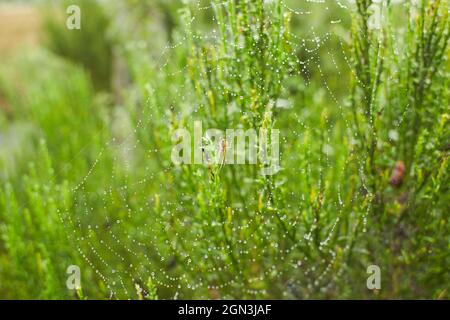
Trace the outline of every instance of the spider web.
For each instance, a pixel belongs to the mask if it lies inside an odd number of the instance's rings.
[[[255,297],[264,297],[268,295],[267,289],[259,289],[257,283],[269,278],[286,284],[282,296],[288,298],[297,297],[296,288],[307,287],[302,296],[308,298],[308,293],[325,292],[333,287],[335,282],[342,276],[345,268],[333,269],[337,255],[336,248],[328,246],[342,218],[344,203],[339,184],[336,201],[330,200],[337,213],[327,227],[328,233],[320,243],[320,249],[325,254],[313,261],[296,253],[312,242],[317,221],[313,220],[300,241],[287,248],[280,248],[278,243],[270,243],[268,247],[256,248],[254,239],[238,239],[239,249],[236,257],[245,261],[264,260],[265,256],[279,250],[279,258],[282,263],[265,266],[250,278],[241,270],[236,270],[230,261],[221,256],[230,249],[224,244],[208,243],[208,239],[195,228],[190,229],[191,217],[181,215],[186,204],[182,193],[178,203],[166,202],[159,195],[172,190],[161,182],[160,173],[148,165],[138,179],[133,173],[135,161],[131,155],[142,153],[137,132],[146,128],[154,120],[153,115],[143,113],[127,136],[109,140],[91,168],[72,190],[76,201],[76,210],[84,215],[74,217],[70,212],[61,212],[60,217],[76,249],[89,267],[103,283],[111,298],[136,298],[136,292],[146,291],[149,278],[164,296],[170,295],[174,298],[198,297],[198,292],[202,292],[202,298],[210,298],[216,294],[237,290],[242,294]],[[344,67],[351,67],[342,34],[342,24],[350,14],[350,4],[346,1],[306,0],[302,1],[281,1],[284,10],[291,13],[306,35],[290,32],[291,44],[295,49],[291,58],[298,63],[297,74],[290,75],[300,77],[308,88],[317,82],[311,72],[318,74],[321,81],[319,87],[342,116],[346,130],[351,131],[351,126],[344,114],[348,112],[341,96],[327,78],[330,68],[340,77],[343,70],[341,61],[345,61]],[[85,188],[86,182],[94,178],[95,172],[102,163],[108,150],[112,150],[114,163],[120,163],[130,175],[123,178],[121,172],[111,171],[111,185],[104,185],[104,189],[93,194]],[[326,148],[318,155],[323,167],[318,168],[320,175],[337,164],[333,162],[333,125],[328,116],[324,116],[327,130],[325,134]],[[178,41],[165,47],[156,61],[160,72],[167,72],[166,68],[171,62],[171,51],[186,45],[186,36]],[[284,112],[292,112],[299,126],[293,129],[301,140],[302,130],[311,129],[304,119],[303,110],[294,106]],[[171,93],[173,101],[168,101],[169,106],[181,100],[193,100],[187,87],[181,86]],[[205,42],[219,43],[216,21],[213,17],[211,32],[195,35]],[[194,13],[210,12],[214,8],[206,1],[193,1],[188,4]],[[297,200],[290,204],[290,211],[305,205],[308,196],[294,190],[290,197]],[[236,232],[244,230],[260,230],[260,222],[254,217],[238,226]],[[189,239],[194,239],[193,243],[186,243],[170,225],[184,226],[183,232],[190,233]],[[328,27],[324,32],[310,24],[313,16],[323,18]],[[281,157],[281,161],[290,163],[297,156],[285,151]],[[156,148],[147,151],[145,157],[152,160],[161,151]],[[99,212],[93,209],[90,201],[101,202],[104,209]],[[184,76],[188,66],[170,74],[171,77]],[[331,50],[328,46],[333,40],[340,44],[341,51]],[[205,221],[213,229],[221,227],[221,221]],[[275,216],[267,216],[266,225],[277,224]],[[161,173],[170,177],[173,166],[166,166]],[[147,194],[151,184],[161,191],[157,194]],[[309,164],[301,175],[313,176],[312,169]],[[205,253],[201,262],[196,259],[199,246]],[[318,179],[314,183],[318,191],[322,189],[324,180]],[[299,215],[288,224],[295,226],[302,223]],[[270,233],[278,230],[263,229],[269,239]],[[331,63],[331,67],[323,64],[324,57]],[[193,13],[191,23],[195,24],[197,16]],[[296,52],[302,52],[305,56],[298,58]],[[348,163],[340,164],[344,172]],[[212,282],[210,274],[218,276]],[[243,278],[248,281],[242,289]],[[300,273],[302,277],[291,277]],[[115,207],[115,214],[109,211]],[[156,206],[159,213],[154,215]],[[225,293],[222,298],[230,297]]]

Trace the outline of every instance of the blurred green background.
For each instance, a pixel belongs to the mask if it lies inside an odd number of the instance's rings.
[[[237,298],[308,299],[448,298],[450,254],[449,205],[449,22],[447,1],[419,1],[417,6],[407,1],[387,1],[384,7],[368,1],[290,1],[75,0],[71,1],[0,1],[0,299],[108,299]],[[194,120],[222,128],[249,128],[263,126],[281,129],[282,172],[273,177],[259,177],[251,166],[235,167],[174,166],[170,160],[173,131],[183,126],[191,128]],[[67,7],[73,3],[81,8],[81,30],[66,29]],[[382,269],[382,289],[367,289],[367,266],[375,264]],[[67,289],[68,266],[77,264],[81,271],[81,289]]]

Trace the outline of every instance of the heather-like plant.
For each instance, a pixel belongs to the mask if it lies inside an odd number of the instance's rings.
[[[400,274],[408,274],[405,270],[416,273],[428,264],[420,259],[421,253],[427,245],[419,239],[425,239],[430,229],[446,232],[446,206],[441,187],[447,184],[448,152],[445,146],[449,130],[445,128],[448,121],[448,45],[450,26],[447,4],[440,1],[421,1],[399,8],[389,2],[380,8],[380,28],[370,29],[370,20],[375,5],[373,1],[356,1],[355,25],[353,31],[353,49],[354,85],[351,99],[353,118],[352,133],[356,139],[355,152],[359,155],[360,183],[370,200],[371,210],[369,223],[379,227],[372,230],[374,235],[367,244],[380,250],[377,258],[389,263],[390,285],[393,296],[404,294],[410,290],[417,290],[424,277],[429,281],[440,272],[422,272],[421,278],[409,283]],[[441,240],[432,241],[433,253],[440,257],[447,256],[444,242],[447,237],[441,233]],[[402,29],[395,24],[395,17],[401,12],[409,17],[407,27]],[[440,295],[442,289],[430,294]],[[428,207],[433,202],[432,208]]]
[[[397,2],[362,0],[332,4],[326,15],[319,15],[323,4],[276,0],[228,0],[222,1],[170,2],[159,1],[135,6],[132,0],[106,7],[95,1],[82,8],[84,13],[102,17],[101,29],[92,30],[92,20],[69,36],[54,23],[50,38],[61,44],[63,59],[43,51],[23,54],[0,67],[0,95],[9,113],[0,117],[0,298],[102,298],[106,299],[239,298],[446,298],[448,294],[448,189],[449,21],[446,1],[418,1],[401,5]],[[266,164],[174,163],[171,158],[175,146],[185,138],[175,135],[182,128],[194,136],[194,122],[201,122],[204,129],[227,129],[280,131],[280,170],[272,175],[261,175]],[[103,58],[110,60],[111,41],[101,41],[111,20],[117,35],[115,51],[121,80],[113,86],[105,85],[104,63],[96,63]],[[230,152],[231,145],[227,140],[213,141],[205,136],[201,141],[201,157]],[[374,291],[367,288],[367,267],[375,264],[381,268],[382,288]],[[81,289],[73,290],[66,286],[68,266],[79,266],[81,273]],[[22,151],[13,142],[1,143],[13,134],[24,127]],[[140,39],[159,27],[167,31],[156,39]],[[347,28],[348,17],[336,18],[349,11],[353,26]],[[83,51],[79,42],[99,44]],[[161,39],[167,39],[167,46],[160,47]],[[98,94],[99,87],[110,92]]]

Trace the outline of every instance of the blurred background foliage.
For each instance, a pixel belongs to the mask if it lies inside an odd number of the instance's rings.
[[[77,0],[69,1],[2,1],[0,12],[0,298],[62,299],[247,298],[448,298],[450,254],[449,203],[449,22],[447,1],[386,1],[378,26],[376,5],[370,0],[313,2],[292,0],[281,1]],[[172,132],[181,127],[191,128],[194,119],[218,128],[280,128],[283,170],[274,177],[260,177],[252,166],[234,167],[175,166],[170,162]],[[82,30],[69,30],[64,26],[69,3],[81,6]],[[374,291],[366,289],[367,267],[374,263],[382,269],[382,290]],[[78,265],[82,270],[81,289],[76,292],[66,289],[67,266]]]

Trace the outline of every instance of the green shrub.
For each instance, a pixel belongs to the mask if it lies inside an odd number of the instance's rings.
[[[46,17],[44,23],[44,32],[46,36],[47,47],[55,53],[84,67],[89,73],[97,90],[109,90],[112,82],[113,66],[113,41],[110,32],[111,21],[101,4],[96,0],[77,0],[75,1],[66,1],[58,4],[52,7],[47,4],[45,5]],[[76,5],[80,8],[81,16],[81,24],[80,29],[69,30],[66,26],[66,19],[69,15],[65,12],[69,5]],[[52,10],[48,10],[50,6]]]
[[[336,15],[351,12],[336,29],[339,35],[321,37],[306,27],[316,15],[307,16],[299,10],[313,10],[313,3],[295,5],[294,1],[228,0],[185,4],[178,12],[178,3],[166,10],[173,20],[167,29],[171,42],[156,59],[150,45],[134,46],[126,41],[126,33],[119,35],[130,81],[121,91],[122,105],[112,107],[109,97],[96,93],[91,82],[106,84],[95,77],[97,61],[108,56],[109,41],[103,41],[107,22],[95,31],[89,21],[86,30],[65,38],[61,29],[54,24],[56,38],[70,42],[67,53],[79,52],[80,43],[100,43],[74,59],[85,67],[81,67],[47,53],[28,54],[0,68],[0,89],[13,113],[1,122],[0,138],[7,128],[26,123],[35,135],[27,153],[11,154],[10,159],[22,158],[4,172],[0,189],[0,296],[7,298],[102,298],[106,299],[239,298],[447,298],[449,276],[446,267],[450,261],[448,216],[449,186],[448,149],[449,129],[449,23],[447,3],[440,1],[422,1],[405,5],[386,2],[378,29],[372,23],[376,4],[370,0],[358,0],[344,9],[336,4]],[[281,130],[281,171],[271,177],[258,174],[264,165],[175,165],[171,160],[174,132],[181,127],[193,132],[193,122],[202,121],[204,128]],[[65,288],[67,266],[78,265],[82,273],[82,290],[75,292]],[[366,288],[367,266],[377,264],[382,270],[382,290],[371,291]],[[127,17],[147,19],[147,10],[158,9],[157,5],[130,8]],[[330,12],[318,21],[318,33],[329,34],[327,19],[336,19]],[[93,65],[82,62],[90,55]],[[131,39],[138,40],[142,33],[136,32]]]

